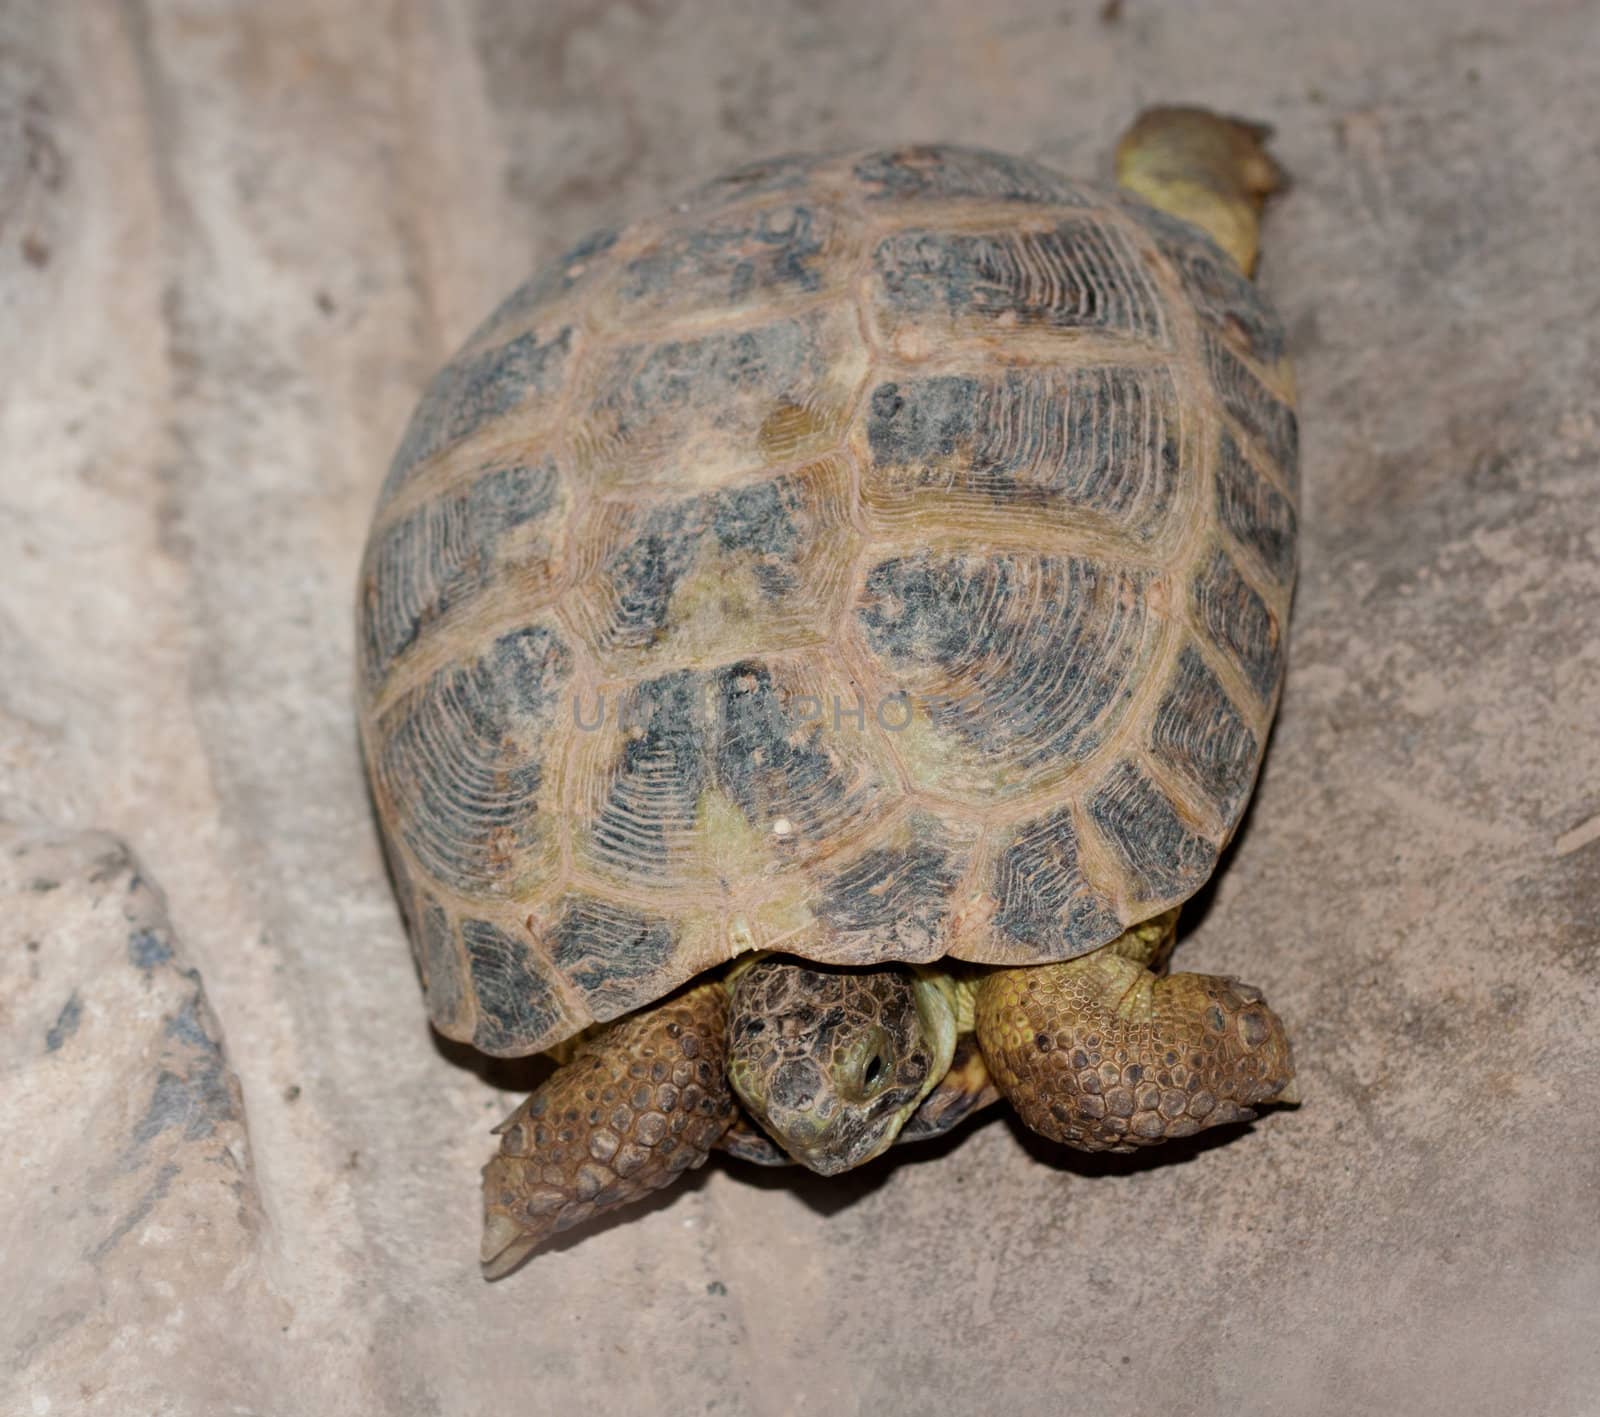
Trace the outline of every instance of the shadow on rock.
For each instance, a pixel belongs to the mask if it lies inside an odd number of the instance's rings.
[[[1185,1138],[1171,1140],[1129,1152],[1085,1152],[1050,1140],[1032,1131],[1012,1114],[1007,1121],[1020,1145],[1033,1159],[1056,1170],[1085,1178],[1129,1176],[1190,1162],[1205,1153],[1226,1145],[1254,1130],[1254,1122],[1245,1121],[1217,1125]]]
[[[995,1109],[973,1117],[941,1136],[893,1147],[887,1153],[861,1166],[837,1176],[824,1177],[797,1165],[770,1168],[717,1153],[711,1163],[722,1167],[742,1182],[763,1190],[792,1192],[815,1213],[827,1217],[847,1209],[881,1188],[899,1168],[938,1160],[957,1150],[976,1129],[997,1119],[999,1113]]]
[[[452,1065],[473,1073],[491,1087],[520,1094],[532,1093],[556,1071],[558,1064],[547,1055],[541,1054],[519,1057],[502,1057],[485,1054],[469,1044],[449,1039],[430,1026],[429,1032],[435,1051]]]

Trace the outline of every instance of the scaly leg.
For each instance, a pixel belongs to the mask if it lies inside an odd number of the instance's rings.
[[[674,1182],[683,1171],[700,1166],[736,1116],[736,1103],[726,1081],[727,996],[721,981],[711,981],[605,1027],[579,1043],[570,1061],[558,1069],[497,1129],[502,1149],[484,1170],[485,1226],[481,1258],[488,1279],[506,1274],[549,1237],[609,1209],[633,1202]]]
[[[976,1018],[978,1037],[993,1080],[1029,1127],[1045,1136],[1084,1150],[1127,1150],[1195,1133],[1208,1125],[1253,1119],[1255,1103],[1294,1100],[1292,1055],[1282,1025],[1257,990],[1230,979],[1186,973],[1158,976],[1144,962],[1158,963],[1172,934],[1145,926],[1084,957],[1061,964],[994,970],[977,985]]]

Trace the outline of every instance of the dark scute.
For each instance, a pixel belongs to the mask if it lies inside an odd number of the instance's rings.
[[[1086,368],[1049,374],[1012,372],[988,382],[965,376],[943,376],[878,386],[866,422],[873,469],[905,469],[911,474],[893,480],[909,489],[924,483],[982,491],[997,504],[1064,505],[1091,510],[1144,536],[1155,532],[1173,502],[1182,459],[1176,392],[1168,372],[1110,367]]]
[[[1162,901],[1185,897],[1205,882],[1216,862],[1216,846],[1186,827],[1168,797],[1131,761],[1122,761],[1111,770],[1104,785],[1091,797],[1090,810],[1096,826],[1123,862],[1139,898]]]
[[[1087,328],[1161,340],[1165,332],[1159,299],[1122,232],[1101,221],[1087,217],[1064,222],[1051,231],[978,233],[912,229],[885,238],[874,251],[874,265],[889,305],[905,313],[943,310],[952,317],[1013,318],[1020,327]]]
[[[788,816],[800,840],[817,840],[852,804],[849,783],[839,763],[828,751],[820,723],[801,731],[773,681],[770,671],[758,662],[741,662],[715,672],[713,680],[720,729],[714,755],[717,784],[759,830],[778,816]]]
[[[868,572],[857,614],[871,651],[900,675],[945,686],[927,700],[927,713],[936,727],[957,733],[977,748],[1002,752],[1019,766],[1081,759],[1106,735],[1113,705],[1128,700],[1130,676],[1142,648],[1147,613],[1143,573],[1108,570],[1087,560],[1016,555],[952,556],[924,552],[882,561]]]
[[[706,723],[698,676],[693,671],[683,670],[639,684],[619,707],[619,723],[637,732],[624,740],[621,757],[593,833],[594,851],[606,863],[619,871],[661,876],[668,871],[672,843],[692,833],[707,774]]]
[[[608,559],[605,570],[612,580],[617,600],[607,644],[643,648],[653,643],[666,622],[669,605],[678,581],[695,562],[708,511],[703,499],[695,499],[653,508],[638,536]]]
[[[548,720],[558,701],[561,687],[570,674],[572,657],[566,647],[552,631],[542,626],[530,626],[505,634],[494,641],[484,662],[491,667],[502,702],[508,711],[531,719]]]
[[[1276,364],[1285,350],[1285,333],[1280,319],[1260,291],[1207,234],[1191,224],[1126,196],[1121,206],[1155,238],[1158,246],[1176,268],[1181,282],[1199,317],[1215,332],[1242,340],[1248,353],[1266,365]]]
[[[935,664],[952,671],[977,655],[971,617],[975,604],[1006,601],[1014,572],[1010,558],[949,557],[921,551],[913,556],[889,558],[874,565],[868,573],[858,614],[873,652],[882,658],[915,664]]]
[[[573,329],[566,327],[542,342],[536,332],[527,332],[498,347],[456,359],[437,374],[422,397],[392,463],[382,495],[391,497],[408,479],[414,469],[438,453],[469,436],[488,421],[506,414],[531,395],[552,394],[559,384],[572,346]]]
[[[1292,504],[1251,466],[1229,431],[1223,430],[1216,484],[1218,517],[1233,536],[1256,552],[1265,566],[1282,585],[1292,581],[1296,564],[1297,518]]]
[[[707,671],[683,670],[642,683],[619,705],[619,725],[626,730],[592,837],[594,855],[613,874],[636,878],[674,876],[674,851],[693,838],[705,790],[714,787],[732,801],[759,831],[766,831],[776,816],[790,819],[795,844],[829,839],[844,821],[865,812],[880,787],[873,781],[858,784],[833,753],[816,713],[790,706],[768,667],[752,660]]]
[[[936,838],[936,830],[928,823],[925,836],[910,846],[872,849],[824,884],[815,912],[835,942],[853,941],[852,963],[869,963],[881,960],[930,960],[942,954],[950,894],[959,876],[960,866]]]
[[[785,320],[756,329],[664,342],[649,348],[631,379],[620,406],[644,411],[702,401],[711,409],[717,390],[741,391],[760,385],[768,386],[776,396],[792,385],[807,367],[815,351],[807,324],[797,320]]]
[[[487,1053],[513,1055],[525,1051],[556,1029],[563,1016],[555,993],[536,955],[523,943],[486,920],[467,919],[460,926],[480,1015],[472,1042]]]
[[[413,934],[413,943],[416,947],[416,960],[430,1007],[438,1019],[456,1019],[461,1013],[461,967],[456,956],[456,932],[445,907],[426,894],[419,894],[418,918]]]
[[[781,477],[713,495],[713,527],[722,551],[732,553],[746,552],[757,558],[752,568],[763,593],[775,599],[793,590],[797,579],[788,564],[800,548],[801,538],[797,522],[801,500],[800,485],[794,477]]]
[[[693,465],[700,454],[759,458],[765,428],[789,457],[822,451],[845,410],[846,392],[836,385],[847,314],[836,302],[751,328],[714,330],[695,337],[648,341],[605,350],[587,367],[573,435],[592,454],[603,483],[650,483],[679,488],[699,480]]]
[[[442,1026],[449,1027],[463,1016],[465,1000],[461,957],[457,951],[455,931],[449,916],[442,906],[424,893],[420,898],[420,909],[414,934],[417,958],[432,1016]]]
[[[488,540],[547,513],[553,505],[559,477],[552,462],[536,467],[520,463],[490,471],[473,484],[467,495],[467,516],[478,540]]]
[[[1080,867],[1077,835],[1070,811],[1062,809],[1021,827],[999,863],[994,894],[1000,903],[993,922],[999,933],[1051,958],[1062,959],[1090,950],[1117,934],[1122,929],[1111,903],[1102,899],[1086,880]]]
[[[914,146],[868,154],[856,162],[855,177],[869,188],[869,199],[885,200],[973,198],[1018,202],[1084,205],[1090,199],[1080,185],[1030,160],[978,148],[947,144]]]
[[[1258,755],[1258,741],[1227,696],[1220,682],[1194,650],[1186,648],[1181,654],[1172,683],[1157,710],[1152,729],[1152,751],[1157,760],[1176,769],[1204,790],[1229,828],[1238,820],[1251,786]]]
[[[1255,287],[1225,256],[1202,252],[1169,250],[1188,294],[1202,320],[1219,335],[1239,338],[1250,355],[1265,365],[1277,364],[1285,352],[1285,333],[1280,320]]]
[[[1298,493],[1298,424],[1294,409],[1270,392],[1247,366],[1219,338],[1208,336],[1205,342],[1206,359],[1224,406],[1246,432],[1252,436],[1283,472],[1292,492]]]
[[[409,649],[430,625],[492,580],[499,544],[505,535],[520,525],[547,514],[554,505],[559,479],[553,463],[534,468],[521,464],[489,471],[460,495],[434,500],[386,530],[372,552],[363,607],[364,666],[369,688],[375,689],[395,659]]]
[[[958,448],[970,446],[975,440],[983,386],[971,376],[941,376],[915,382],[903,388],[898,383],[884,383],[873,391],[867,425],[869,447],[874,463],[891,466],[914,466],[953,456]]]
[[[652,1001],[657,995],[655,980],[672,955],[675,934],[669,923],[613,903],[584,897],[569,897],[552,935],[552,963],[584,994],[596,1018],[611,1018]]]
[[[676,231],[625,266],[618,294],[623,302],[634,303],[697,290],[708,308],[744,300],[754,292],[816,291],[821,283],[818,258],[824,247],[817,234],[818,218],[814,208],[803,204],[742,214],[687,231]]]
[[[396,826],[425,872],[463,891],[489,892],[503,881],[505,853],[527,846],[532,839],[542,773],[538,745],[572,666],[567,647],[547,628],[530,626],[497,639],[484,657],[469,667],[442,671],[394,709],[379,727],[379,777],[396,810]]]
[[[1242,577],[1228,556],[1218,549],[1195,576],[1191,585],[1191,599],[1197,616],[1211,638],[1229,654],[1249,680],[1263,703],[1269,702],[1282,676],[1283,660],[1280,627],[1277,617]]]
[[[701,555],[707,536],[712,535],[723,553],[749,553],[754,559],[751,568],[764,595],[775,598],[793,591],[796,577],[783,558],[792,558],[801,541],[796,522],[803,494],[794,477],[780,477],[745,487],[718,491],[651,509],[637,536],[614,552],[603,568],[613,584],[615,610],[605,634],[605,645],[644,648],[656,643],[666,626],[673,592]]]

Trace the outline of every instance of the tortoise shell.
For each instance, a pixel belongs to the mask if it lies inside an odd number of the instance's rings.
[[[592,237],[512,294],[427,388],[384,483],[360,578],[360,714],[371,789],[436,1027],[493,1055],[528,1053],[661,998],[684,980],[753,948],[852,965],[954,958],[1015,966],[1079,956],[1200,888],[1243,813],[1278,695],[1295,560],[1296,424],[1279,320],[1208,237],[1133,200],[1011,157],[953,146],[759,163],[710,184],[660,218]]]

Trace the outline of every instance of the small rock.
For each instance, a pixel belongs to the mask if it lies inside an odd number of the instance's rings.
[[[162,899],[121,840],[101,832],[33,836],[0,828],[0,1076],[0,1132],[7,1140],[7,1165],[0,1173],[0,1211],[7,1219],[6,1279],[12,1298],[0,1320],[0,1408],[44,1412],[219,1411],[250,1386],[252,1320],[278,1319],[258,1264],[262,1214],[251,1164],[241,1096],[198,972],[185,964]],[[181,1399],[172,1392],[171,1374],[185,1372]]]

